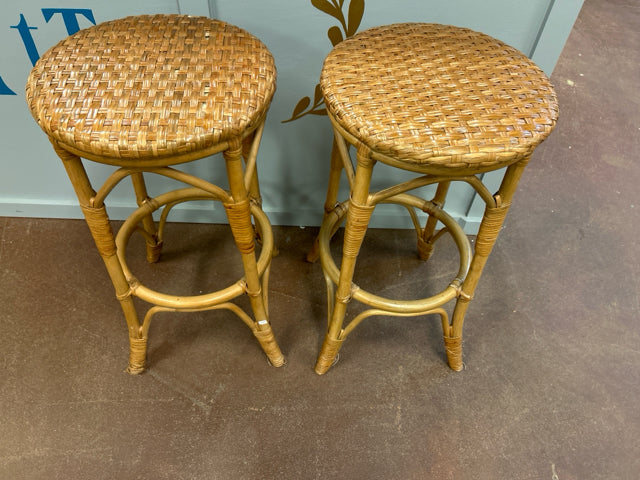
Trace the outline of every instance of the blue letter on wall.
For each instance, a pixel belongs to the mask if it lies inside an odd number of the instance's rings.
[[[88,20],[95,25],[96,23],[91,9],[55,8],[42,8],[42,13],[47,24],[54,15],[59,13],[62,17],[68,35],[72,35],[80,30],[78,19],[78,15],[82,15]],[[40,56],[37,50],[31,31],[38,28],[29,26],[23,14],[20,14],[20,20],[18,24],[10,27],[17,29],[22,40],[32,65],[34,65]],[[10,89],[0,75],[0,95],[17,95],[14,91]]]
[[[36,61],[40,58],[34,41],[32,36],[30,30],[34,30],[38,27],[32,27],[28,25],[25,18],[23,14],[20,14],[20,20],[17,26],[11,26],[11,28],[16,28],[21,36],[29,57],[33,65],[35,65]]]
[[[11,90],[2,79],[2,77],[0,77],[0,95],[16,95],[16,93]]]
[[[80,30],[77,15],[82,15],[92,23],[95,25],[96,23],[91,9],[78,9],[56,8],[42,8],[42,12],[46,22],[48,23],[55,13],[61,13],[68,34],[72,35]]]

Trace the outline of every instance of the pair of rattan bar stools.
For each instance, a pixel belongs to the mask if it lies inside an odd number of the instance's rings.
[[[276,83],[275,62],[265,45],[244,30],[214,19],[176,15],[131,16],[82,30],[59,43],[43,55],[29,75],[25,94],[33,116],[48,136],[67,171],[98,250],[103,259],[124,312],[130,339],[129,373],[140,373],[145,367],[148,328],[153,315],[162,311],[195,311],[226,308],[237,314],[251,329],[274,367],[285,362],[270,325],[267,302],[267,284],[274,243],[270,224],[262,209],[255,159]],[[417,23],[374,27],[338,44],[325,60],[321,76],[322,91],[335,134],[325,212],[319,236],[308,257],[321,260],[329,296],[329,325],[315,371],[324,374],[335,361],[343,340],[364,319],[373,315],[403,316],[437,314],[441,317],[449,366],[455,370],[462,369],[461,337],[464,315],[509,207],[519,179],[535,147],[552,131],[557,117],[557,100],[547,76],[520,52],[489,36],[458,27]],[[160,293],[144,286],[127,267],[125,248],[133,232],[140,232],[146,240],[148,262],[159,260],[168,213],[176,204],[199,199],[222,202],[244,269],[244,276],[220,291],[188,297]],[[443,291],[427,299],[402,301],[379,297],[360,288],[352,282],[357,256],[376,204],[393,203],[406,207],[416,228],[418,255],[427,260],[437,239],[447,231],[454,239],[460,254],[459,270]],[[443,208],[450,181],[467,182],[487,205],[473,250],[461,227]],[[114,235],[105,207],[106,196],[127,176],[132,180],[138,206]],[[222,188],[172,166],[223,153],[229,189]],[[377,161],[417,174],[410,180],[376,191],[370,190],[373,167]],[[186,187],[149,197],[142,173],[165,176],[184,183]],[[118,167],[95,192],[80,158]],[[498,193],[491,194],[477,175],[506,166],[506,172]],[[337,267],[330,253],[329,242],[346,217],[341,267]],[[344,326],[345,312],[351,299],[370,306]],[[350,185],[350,199],[339,204],[337,197],[343,170]],[[408,192],[437,183],[434,198],[426,200]],[[252,317],[232,301],[245,293],[251,301]],[[141,319],[135,309],[134,296],[153,305]],[[455,300],[451,320],[442,306]],[[355,146],[357,163],[354,167],[348,149]],[[424,229],[416,211],[428,214]]]

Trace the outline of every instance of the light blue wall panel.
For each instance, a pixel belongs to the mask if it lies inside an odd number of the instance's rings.
[[[213,16],[247,29],[262,39],[274,54],[278,70],[278,88],[269,115],[259,157],[259,170],[265,210],[274,224],[317,225],[321,218],[332,132],[326,117],[309,114],[288,123],[297,101],[307,96],[313,97],[323,59],[331,47],[326,31],[338,23],[336,19],[313,7],[310,0],[140,0],[135,2],[120,0],[46,0],[4,0],[0,12],[0,78],[16,95],[0,94],[0,215],[18,216],[81,217],[74,195],[62,167],[47,141],[29,115],[24,100],[23,87],[31,64],[25,43],[16,27],[23,17],[39,54],[68,34],[62,14],[54,15],[47,23],[41,9],[56,7],[89,9],[96,22],[133,14],[163,12]],[[367,0],[359,30],[379,24],[410,21],[445,23],[476,29],[497,37],[536,59],[549,74],[558,57],[583,0],[394,0]],[[469,187],[461,186],[453,190],[448,203],[449,208],[470,233],[475,232],[482,210]],[[223,210],[209,205],[185,205],[173,215],[173,220],[225,222]],[[181,167],[190,172],[225,183],[221,158],[209,158]],[[112,218],[123,218],[130,209],[130,186],[121,186],[109,200]],[[408,221],[392,212],[380,212],[373,226],[409,226]],[[405,178],[406,174],[381,165],[373,184]],[[108,175],[109,167],[89,165],[90,174],[98,180]],[[149,185],[152,193],[168,186],[170,180],[154,178]],[[80,28],[91,25],[90,19],[78,14]],[[488,175],[489,184],[499,183],[499,174]],[[344,12],[350,0],[345,0]]]

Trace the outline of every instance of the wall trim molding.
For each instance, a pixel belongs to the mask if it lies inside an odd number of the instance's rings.
[[[67,202],[56,203],[36,201],[30,202],[14,202],[2,201],[0,205],[0,217],[14,217],[68,219],[82,219],[83,215],[77,203]],[[217,201],[204,207],[207,202],[190,205],[186,203],[177,206],[170,212],[169,221],[179,223],[210,223],[215,224],[228,223],[224,210]],[[316,210],[296,211],[295,212],[272,209],[265,206],[264,210],[272,225],[282,225],[306,227],[318,227],[321,221],[321,212]],[[370,228],[392,228],[409,229],[413,227],[409,216],[379,211],[373,216]],[[452,216],[463,228],[468,235],[476,235],[482,216],[461,216],[451,212]],[[118,205],[108,205],[107,209],[111,220],[125,220],[133,211],[133,207]],[[423,224],[427,215],[419,211],[419,216]]]

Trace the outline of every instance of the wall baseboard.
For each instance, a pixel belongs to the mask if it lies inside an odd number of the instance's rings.
[[[0,202],[0,216],[13,217],[70,219],[83,219],[82,213],[78,205],[69,203],[15,202]],[[224,209],[218,203],[202,202],[194,203],[190,205],[184,204],[174,207],[168,219],[173,222],[190,223],[227,223]],[[319,226],[323,215],[318,211],[284,211],[272,209],[265,207],[265,212],[273,225],[302,226]],[[408,229],[413,227],[408,215],[401,215],[391,212],[379,211],[372,217],[370,228],[397,228]],[[482,217],[463,217],[452,214],[468,235],[476,235]],[[124,220],[132,213],[133,209],[127,206],[109,205],[108,212],[112,220]],[[426,214],[422,214],[418,216],[426,219]]]

